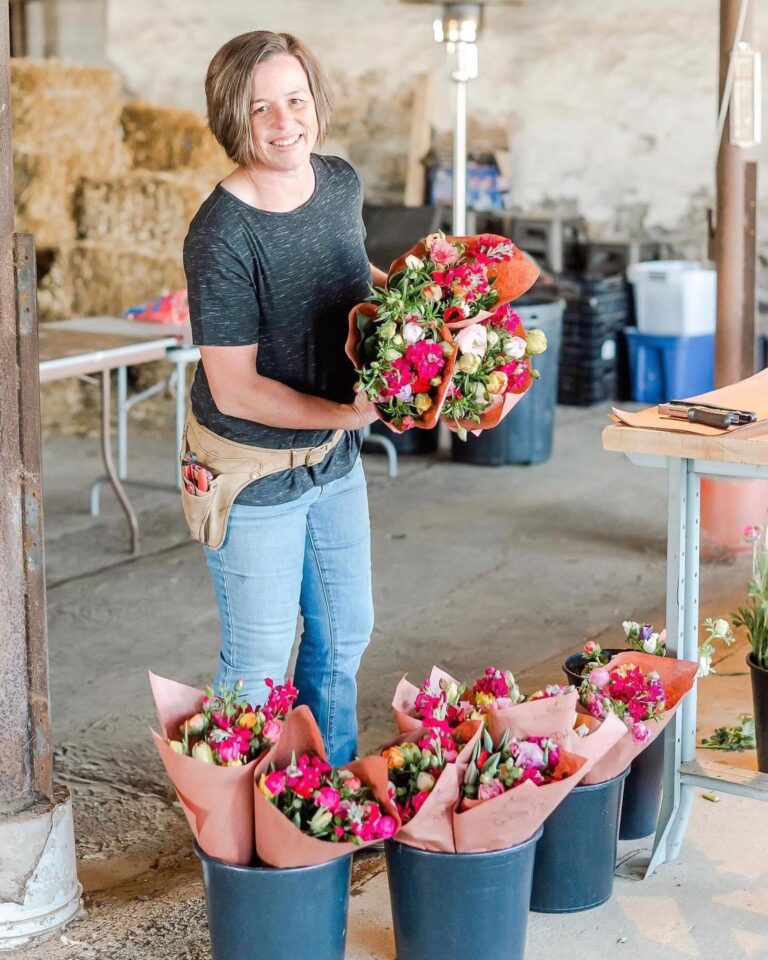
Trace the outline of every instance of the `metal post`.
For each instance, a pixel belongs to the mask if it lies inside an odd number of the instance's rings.
[[[744,311],[745,230],[744,201],[746,188],[745,155],[743,149],[729,143],[729,126],[727,122],[723,126],[717,162],[716,234],[715,241],[717,269],[717,318],[715,387],[721,387],[742,379],[748,362],[743,355],[742,334]],[[719,89],[721,102],[725,89],[730,55],[734,45],[743,0],[720,0],[720,38]],[[751,10],[748,5],[741,39],[748,39],[751,32]]]
[[[453,235],[463,237],[466,233],[466,205],[467,147],[467,80],[454,73],[453,77],[454,99],[453,177]]]

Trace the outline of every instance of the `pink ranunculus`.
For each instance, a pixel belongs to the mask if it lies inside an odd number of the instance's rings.
[[[362,783],[360,779],[356,776],[347,777],[343,782],[344,787],[349,790],[353,792],[358,792],[362,787]]]
[[[588,675],[589,682],[595,685],[598,689],[602,689],[609,684],[611,678],[609,672],[605,669],[601,667],[595,667]]]
[[[281,720],[274,718],[266,722],[262,730],[262,737],[268,742],[272,744],[276,743],[282,734],[283,724]]]
[[[421,808],[430,795],[430,793],[426,791],[419,791],[412,797],[412,805],[415,813],[417,813]]]
[[[404,384],[394,395],[397,400],[406,402],[411,400],[413,396],[413,388],[411,384]]]
[[[647,723],[641,721],[633,723],[630,731],[634,742],[639,743],[646,743],[650,737],[651,734],[650,729]]]
[[[533,767],[537,769],[542,769],[546,764],[543,750],[538,744],[528,741],[521,741],[517,746],[515,757],[516,766]]]
[[[341,799],[338,791],[332,787],[326,786],[319,789],[316,794],[315,797],[319,805],[328,809],[331,813],[335,812]]]
[[[504,786],[499,780],[495,780],[488,784],[482,782],[478,788],[478,799],[484,801],[489,800],[506,792]]]
[[[459,259],[459,251],[450,242],[439,236],[431,240],[428,247],[428,252],[430,259],[437,264],[448,266],[454,263]]]
[[[390,816],[382,816],[375,821],[374,828],[375,835],[377,839],[387,839],[393,836],[397,830],[397,825],[395,819]]]
[[[284,770],[274,771],[268,774],[265,779],[265,787],[273,796],[277,796],[281,794],[285,788],[286,782],[286,775]]]
[[[589,641],[584,644],[583,651],[588,656],[594,653],[598,650],[598,644],[594,641]]]

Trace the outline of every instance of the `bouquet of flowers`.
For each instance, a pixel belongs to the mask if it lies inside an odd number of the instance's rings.
[[[389,838],[396,832],[397,824],[394,818],[383,813],[380,805],[371,798],[371,790],[349,769],[334,769],[317,754],[304,753],[297,757],[294,753],[287,767],[261,774],[258,785],[260,792],[302,832],[320,840],[359,845],[363,842]]]
[[[486,731],[481,742],[476,743],[472,756],[462,772],[462,797],[453,817],[454,835],[457,852],[463,853],[500,850],[525,841],[532,837],[550,814],[582,779],[589,768],[588,758],[571,752],[550,736],[514,737],[506,731],[496,738]]]
[[[323,863],[395,834],[400,826],[400,817],[390,794],[386,760],[380,756],[371,756],[353,762],[335,770],[329,765],[322,737],[310,710],[303,705],[290,712],[286,719],[280,740],[256,765],[253,775],[258,787],[254,792],[252,817],[255,821],[256,854],[261,862],[276,867],[300,867]]]
[[[579,692],[580,712],[598,719],[614,714],[626,727],[630,734],[617,743],[593,768],[591,782],[600,782],[617,776],[662,732],[685,695],[691,690],[697,674],[698,664],[690,661],[661,657],[633,651],[617,653],[605,666],[595,666],[585,678]]]
[[[416,427],[428,429],[436,425],[453,373],[457,349],[449,330],[490,316],[493,309],[525,291],[535,281],[538,271],[508,239],[489,234],[472,237],[449,237],[436,232],[391,265],[386,288],[374,288],[371,298],[351,310],[346,351],[359,373],[359,386],[377,407],[381,419],[397,432]]]
[[[468,429],[475,433],[496,426],[519,401],[539,375],[532,367],[531,358],[545,351],[547,344],[545,334],[536,328],[526,334],[519,316],[509,304],[504,304],[483,320],[464,327],[455,334],[458,355],[441,414],[442,421],[462,439],[466,439]]]
[[[283,685],[272,685],[267,704],[253,708],[240,698],[240,685],[215,697],[210,689],[205,692],[150,673],[149,678],[162,733],[150,732],[198,844],[205,853],[231,863],[244,865],[252,862],[254,847],[253,809],[254,800],[253,761],[280,738],[285,719],[298,693],[289,680]]]

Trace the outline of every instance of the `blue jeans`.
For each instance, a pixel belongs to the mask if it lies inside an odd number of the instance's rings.
[[[214,685],[231,685],[242,676],[245,696],[253,704],[262,703],[267,693],[265,677],[281,682],[287,671],[300,609],[304,624],[293,681],[299,690],[299,702],[310,707],[323,735],[332,765],[340,765],[355,757],[357,748],[356,673],[373,628],[370,558],[370,532],[365,477],[360,459],[348,475],[306,492],[298,500],[271,506],[233,505],[226,537],[220,549],[204,548],[221,617],[222,635],[220,662]]]

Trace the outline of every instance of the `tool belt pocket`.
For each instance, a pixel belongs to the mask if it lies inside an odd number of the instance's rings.
[[[183,484],[181,493],[183,512],[192,537],[202,543],[207,544],[209,522],[214,505],[218,498],[219,480],[217,476],[211,482],[208,492],[193,494],[188,492]]]

